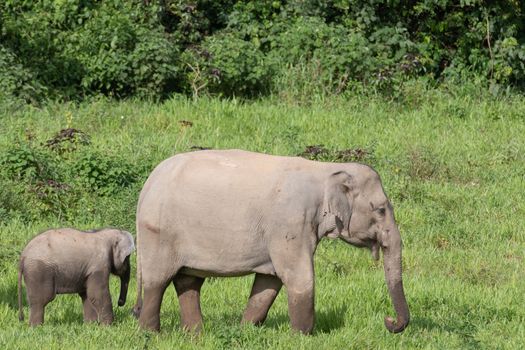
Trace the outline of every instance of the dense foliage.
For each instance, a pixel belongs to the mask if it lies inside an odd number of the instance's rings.
[[[4,0],[0,5],[0,94],[34,102],[46,97],[72,99],[99,93],[117,97],[134,96],[162,97],[175,91],[197,96],[210,93],[226,96],[255,96],[271,93],[288,93],[292,90],[337,94],[359,90],[395,93],[407,79],[422,75],[431,83],[445,81],[457,82],[474,77],[495,93],[511,87],[523,89],[525,80],[525,2],[518,0],[332,0],[328,1],[304,0],[213,1],[209,0],[132,0],[123,2],[116,0]]]

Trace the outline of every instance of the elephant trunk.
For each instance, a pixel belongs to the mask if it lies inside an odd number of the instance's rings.
[[[128,288],[130,277],[130,268],[127,268],[125,273],[124,274],[120,276],[121,282],[120,296],[119,297],[118,304],[119,306],[123,306],[125,304],[127,296]]]
[[[409,322],[410,317],[409,310],[404,293],[402,278],[402,261],[401,256],[402,244],[400,235],[397,228],[394,230],[390,231],[389,243],[383,248],[384,264],[385,278],[395,311],[397,315],[397,319],[394,320],[392,317],[385,317],[385,325],[388,330],[393,333],[397,333],[401,332],[405,329]]]

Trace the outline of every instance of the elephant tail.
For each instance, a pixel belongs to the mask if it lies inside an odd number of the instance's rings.
[[[24,319],[23,309],[22,302],[23,297],[22,294],[22,284],[23,264],[23,256],[20,261],[18,275],[18,297],[19,317],[19,321],[23,321]]]
[[[142,307],[143,302],[142,297],[142,278],[141,257],[139,244],[140,238],[139,240],[140,235],[138,226],[137,224],[136,246],[137,258],[136,256],[137,264],[136,272],[137,288],[137,298],[136,303],[132,312],[137,319],[140,315]]]

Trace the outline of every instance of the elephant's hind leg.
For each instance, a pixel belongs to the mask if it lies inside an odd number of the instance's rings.
[[[244,312],[242,322],[245,323],[250,322],[257,326],[263,324],[267,316],[269,310],[280,290],[282,286],[282,281],[276,276],[260,274],[256,274],[247,306]]]
[[[200,290],[205,279],[203,278],[181,274],[177,274],[173,281],[179,299],[181,318],[181,322],[183,329],[198,332],[201,330],[203,320],[200,305]]]
[[[35,261],[31,263],[26,261],[26,265],[24,268],[24,277],[30,309],[30,313],[29,322],[31,326],[36,326],[42,324],[44,321],[44,312],[46,305],[54,299],[56,295],[55,282],[55,275],[53,269],[48,265],[40,261]]]
[[[164,293],[171,280],[170,280],[155,282],[156,283],[144,281],[144,299],[142,309],[139,318],[139,324],[142,329],[156,331],[160,331],[160,313],[161,305]]]

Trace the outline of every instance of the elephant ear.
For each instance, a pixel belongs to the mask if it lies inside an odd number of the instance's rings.
[[[349,224],[352,212],[352,197],[351,193],[354,187],[354,180],[351,175],[343,171],[339,171],[330,175],[325,184],[323,219],[320,226],[321,234],[326,234],[330,238],[337,238],[341,235],[348,235]]]
[[[114,263],[115,267],[121,267],[125,260],[135,249],[134,241],[132,236],[129,232],[125,231],[118,231],[117,239],[113,246],[113,255]]]

